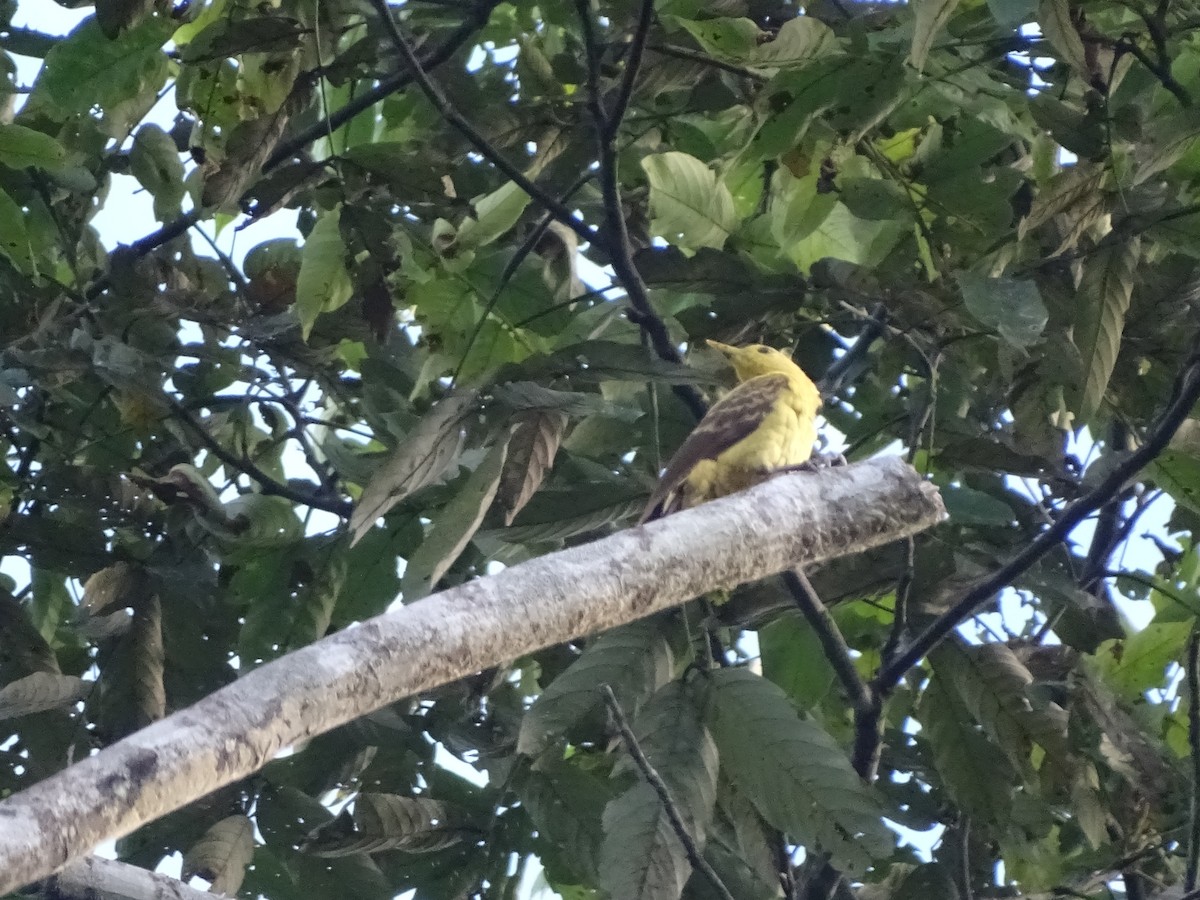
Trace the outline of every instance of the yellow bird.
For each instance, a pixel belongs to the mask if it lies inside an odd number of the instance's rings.
[[[710,340],[706,343],[721,352],[733,366],[740,383],[712,407],[670,460],[638,523],[748,488],[774,471],[802,464],[809,460],[817,436],[816,418],[821,405],[820,391],[807,374],[784,353],[763,345],[735,347]]]

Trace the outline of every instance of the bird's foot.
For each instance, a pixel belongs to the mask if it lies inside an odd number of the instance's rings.
[[[841,453],[834,454],[820,454],[812,457],[804,463],[784,467],[771,471],[772,476],[794,472],[816,472],[822,469],[845,466],[849,463]]]

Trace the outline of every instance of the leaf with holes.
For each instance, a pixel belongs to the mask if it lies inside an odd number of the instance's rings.
[[[727,188],[701,160],[681,151],[646,156],[641,162],[650,186],[651,229],[666,240],[693,249],[704,247],[721,248],[737,223],[732,196]]]
[[[196,875],[211,882],[210,892],[232,896],[237,894],[254,853],[254,826],[250,819],[243,815],[232,815],[216,823],[183,855],[182,876],[185,881]]]

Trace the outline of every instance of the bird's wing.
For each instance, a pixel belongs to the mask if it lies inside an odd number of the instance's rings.
[[[790,382],[784,374],[756,376],[737,386],[712,407],[675,453],[651,496],[639,522],[644,522],[663,513],[663,507],[697,464],[706,459],[714,459],[754,431],[774,406]]]

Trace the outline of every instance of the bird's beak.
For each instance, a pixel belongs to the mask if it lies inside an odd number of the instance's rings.
[[[736,348],[708,338],[706,341],[707,346],[720,352],[727,357],[730,357],[736,350]]]

